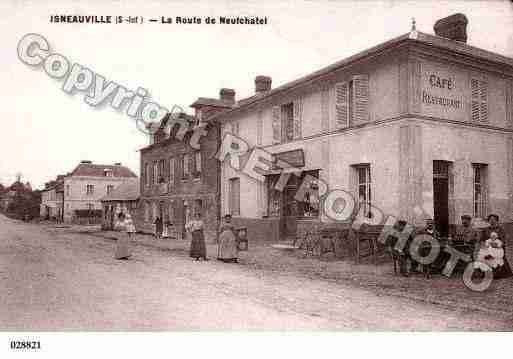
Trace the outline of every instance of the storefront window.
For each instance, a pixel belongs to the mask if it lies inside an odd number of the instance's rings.
[[[318,184],[316,180],[319,176],[319,170],[302,172],[300,176],[291,173],[288,181],[282,192],[274,188],[279,179],[280,174],[267,176],[268,198],[268,212],[270,217],[278,217],[282,215],[288,217],[306,217],[311,218],[319,216],[319,195]],[[302,194],[302,198],[297,198]],[[306,192],[304,187],[301,186],[306,186]]]

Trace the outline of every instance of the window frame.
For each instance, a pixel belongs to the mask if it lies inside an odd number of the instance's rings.
[[[357,165],[353,165],[356,175],[356,199],[358,206],[358,213],[361,213],[362,204],[366,219],[367,218],[372,218],[372,185],[371,164],[359,164]],[[361,191],[362,187],[365,198],[362,200],[360,196]],[[363,182],[362,180],[361,171],[363,171]]]
[[[488,164],[480,163],[472,163],[473,174],[472,178],[473,202],[472,200],[473,208],[473,216],[477,218],[483,218],[486,216],[487,208],[487,191],[488,189],[487,184]],[[481,194],[478,199],[477,193]],[[479,178],[477,183],[477,177]]]
[[[193,179],[198,180],[201,178],[202,168],[202,160],[201,151],[195,151],[193,155],[193,161],[194,167],[192,175]]]
[[[288,143],[294,141],[294,102],[287,102],[289,103],[282,104],[280,108],[281,114],[281,143]]]

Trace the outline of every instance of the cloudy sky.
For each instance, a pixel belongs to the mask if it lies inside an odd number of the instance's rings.
[[[273,88],[410,30],[412,16],[416,19],[418,30],[430,33],[436,20],[456,12],[464,12],[469,20],[468,32],[470,44],[513,57],[513,3],[509,1],[410,1],[316,1],[199,1],[195,2],[163,1],[88,1],[3,1],[0,7],[1,85],[0,183],[9,184],[20,171],[24,179],[39,187],[59,174],[71,171],[81,159],[104,164],[120,162],[139,172],[139,149],[147,143],[147,139],[124,112],[118,112],[109,107],[93,108],[85,103],[83,93],[68,95],[61,90],[62,81],[51,78],[39,68],[31,68],[17,59],[16,50],[19,41],[26,33],[38,33],[48,39],[52,51],[62,54],[72,62],[86,66],[110,80],[133,90],[142,87],[149,90],[153,100],[170,108],[175,104],[187,108],[198,97],[217,97],[220,87],[234,88],[239,99],[253,94],[253,80],[256,75],[270,75],[273,79]],[[154,23],[134,24],[50,24],[50,14],[130,16],[154,17],[199,16],[268,16],[269,22],[267,26],[235,25],[167,25]]]

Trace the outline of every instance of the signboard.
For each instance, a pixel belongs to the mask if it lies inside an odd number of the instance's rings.
[[[285,152],[277,153],[273,155],[275,163],[273,167],[274,169],[287,168],[304,167],[305,163],[304,153],[303,149],[297,149],[295,150],[287,151]]]
[[[466,113],[465,108],[466,106],[465,99],[468,92],[468,76],[458,68],[429,63],[422,63],[422,72],[420,100],[422,108],[422,112],[427,115],[463,121]]]

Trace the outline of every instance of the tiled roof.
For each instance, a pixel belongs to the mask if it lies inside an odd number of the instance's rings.
[[[124,166],[120,165],[106,165],[85,163],[81,163],[71,172],[70,176],[77,176],[100,177],[105,177],[105,170],[111,170],[114,177],[137,177],[130,169]]]
[[[122,184],[117,187],[109,194],[100,199],[102,201],[126,201],[137,200],[140,195],[140,186],[139,181],[130,181]]]
[[[416,36],[412,33],[407,33],[368,49],[330,65],[317,71],[273,89],[265,93],[255,95],[239,101],[228,110],[215,114],[209,119],[216,120],[221,118],[228,114],[234,113],[250,105],[261,101],[279,93],[313,81],[333,71],[338,70],[357,61],[358,61],[404,42],[409,41],[413,43],[424,44],[451,51],[455,53],[478,58],[502,65],[506,65],[513,73],[513,59],[502,55],[472,46],[465,43],[448,39],[441,37],[420,32],[416,32]]]

